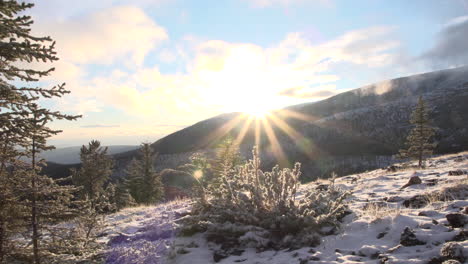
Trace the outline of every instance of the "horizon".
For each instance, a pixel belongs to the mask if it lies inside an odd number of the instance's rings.
[[[353,3],[337,0],[232,0],[213,3],[208,1],[186,2],[175,0],[145,1],[112,0],[99,2],[89,1],[65,4],[58,0],[30,1],[37,5],[29,11],[34,20],[33,31],[34,35],[50,35],[57,43],[57,56],[61,59],[53,65],[57,70],[41,82],[47,86],[65,82],[71,93],[58,101],[45,101],[44,105],[73,114],[83,114],[83,118],[73,122],[54,121],[53,128],[65,131],[49,141],[58,147],[79,146],[93,139],[99,140],[105,145],[137,145],[144,141],[151,142],[198,122],[224,113],[243,112],[258,116],[268,111],[293,105],[318,101],[346,91],[384,80],[466,65],[468,53],[460,43],[467,43],[464,33],[468,32],[468,1],[399,1],[365,0]]]

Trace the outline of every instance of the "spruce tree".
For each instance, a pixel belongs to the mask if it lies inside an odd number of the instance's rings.
[[[141,190],[143,183],[143,176],[141,172],[142,171],[141,167],[141,163],[136,159],[134,157],[128,165],[125,171],[126,173],[126,179],[124,179],[125,188],[127,189],[132,197],[135,201],[136,203],[140,203],[143,199],[142,195]]]
[[[127,186],[126,182],[121,181],[116,183],[115,188],[114,202],[116,206],[117,210],[124,209],[122,208],[129,207],[137,205],[135,200],[130,193],[127,187]]]
[[[431,142],[431,138],[433,137],[434,133],[434,129],[429,125],[430,123],[429,113],[425,102],[420,96],[418,102],[414,110],[411,115],[410,123],[414,126],[407,137],[406,142],[407,148],[400,150],[399,157],[405,159],[413,159],[418,160],[418,165],[421,169],[427,156],[431,155],[435,146],[435,144]]]
[[[128,188],[131,194],[137,203],[142,203],[147,204],[156,202],[162,200],[164,196],[164,189],[160,174],[156,173],[153,164],[155,156],[150,143],[142,143],[140,150],[140,158],[132,160],[127,169],[127,176]]]
[[[210,161],[211,175],[208,185],[210,191],[215,191],[220,185],[222,181],[222,177],[229,177],[235,167],[242,164],[243,162],[242,156],[240,155],[239,148],[238,144],[230,136],[221,142],[218,146],[216,152],[215,158]]]
[[[48,75],[55,69],[37,70],[27,66],[33,62],[49,63],[58,59],[55,55],[55,44],[50,37],[38,37],[31,35],[31,26],[33,22],[30,16],[17,15],[34,6],[30,3],[19,3],[15,1],[0,1],[0,178],[2,192],[0,204],[0,261],[6,261],[10,252],[4,251],[8,245],[9,236],[15,228],[26,229],[28,235],[31,229],[32,262],[40,263],[43,248],[40,243],[44,238],[41,234],[45,225],[65,219],[63,214],[68,214],[67,205],[74,189],[60,186],[56,182],[44,175],[40,175],[41,162],[36,158],[39,152],[53,148],[45,143],[47,138],[60,132],[49,128],[46,124],[55,119],[75,120],[78,116],[67,115],[39,106],[38,100],[43,99],[60,97],[68,93],[63,84],[50,88],[37,87],[29,84],[39,81],[41,77]],[[33,161],[27,166],[18,159],[23,156],[27,156]]]
[[[86,197],[91,200],[95,200],[99,198],[99,196],[103,194],[104,186],[109,180],[110,176],[112,173],[113,161],[107,154],[107,147],[102,148],[100,142],[96,140],[92,140],[87,147],[83,145],[80,151],[81,167],[79,170],[72,170],[72,178],[75,185],[82,186],[81,197]]]

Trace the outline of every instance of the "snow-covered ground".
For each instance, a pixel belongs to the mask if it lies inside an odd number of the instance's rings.
[[[236,255],[221,259],[218,263],[266,263],[270,264],[295,263],[441,263],[440,259],[429,262],[431,258],[440,257],[442,247],[447,246],[446,241],[459,240],[451,247],[459,250],[448,250],[468,257],[468,235],[465,230],[468,226],[468,174],[468,152],[442,156],[429,160],[426,169],[412,169],[389,171],[384,169],[338,178],[335,183],[342,188],[353,192],[348,202],[353,213],[345,217],[341,228],[335,234],[323,237],[321,245],[314,248],[304,248],[297,250],[271,251],[258,252],[254,249],[248,249]],[[202,233],[191,237],[177,237],[176,232],[179,219],[190,210],[190,201],[186,200],[149,207],[128,208],[106,218],[107,226],[101,241],[107,244],[107,263],[178,263],[185,264],[214,263],[214,253],[219,246],[205,240]],[[448,214],[452,214],[467,222],[456,228],[446,219]],[[417,176],[421,181],[415,180],[416,184],[402,188],[412,176]],[[317,186],[316,182],[301,186],[303,190]],[[451,171],[456,171],[462,175],[449,175]],[[327,184],[326,180],[318,184]]]

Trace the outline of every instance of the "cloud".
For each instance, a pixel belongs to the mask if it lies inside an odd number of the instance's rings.
[[[451,20],[446,24],[444,26],[438,34],[435,43],[428,51],[423,54],[420,58],[433,66],[440,67],[454,67],[468,64],[468,16],[464,16],[462,17],[458,17]]]
[[[120,59],[124,59],[130,56],[133,63],[137,65],[141,65],[146,55],[168,38],[166,30],[157,24],[140,9],[136,7],[126,6],[120,6],[107,9],[80,17],[62,21],[50,21],[38,25],[35,29],[40,35],[43,32],[52,32],[52,38],[57,41],[57,50],[63,60],[74,63],[83,64],[111,64]]]
[[[391,39],[392,27],[376,27],[348,32],[334,39],[319,45],[314,45],[301,33],[291,33],[278,43],[269,47],[263,47],[249,43],[233,43],[220,40],[204,40],[187,38],[188,46],[180,53],[189,54],[184,57],[186,72],[175,74],[162,73],[158,67],[140,67],[125,70],[117,69],[105,76],[80,78],[69,81],[73,96],[81,98],[80,105],[73,108],[83,111],[87,108],[92,111],[101,111],[104,105],[119,109],[130,115],[150,117],[156,116],[160,118],[159,122],[171,122],[176,115],[180,123],[190,123],[222,112],[241,111],[248,111],[254,108],[262,108],[266,110],[323,98],[340,92],[334,83],[341,79],[339,74],[331,74],[338,66],[348,68],[358,65],[369,67],[381,67],[391,64],[394,59],[393,50],[399,43]]]
[[[287,6],[304,3],[310,2],[313,3],[318,3],[322,4],[329,5],[331,4],[332,0],[243,0],[249,2],[252,6],[258,8],[262,8],[274,6]]]

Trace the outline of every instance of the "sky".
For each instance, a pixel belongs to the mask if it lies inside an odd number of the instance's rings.
[[[321,100],[347,90],[388,79],[468,64],[468,0],[209,0],[87,0],[75,1],[53,0],[30,0],[37,5],[27,12],[34,18],[33,34],[51,36],[56,42],[57,56],[61,59],[54,63],[55,72],[41,81],[41,85],[53,85],[65,82],[70,94],[62,98],[41,102],[46,106],[72,114],[83,115],[78,121],[55,121],[51,127],[64,131],[49,141],[59,147],[82,145],[95,138],[105,145],[138,144],[142,142],[150,142],[202,120],[227,112],[257,113],[296,104]],[[51,66],[36,64],[38,68]]]

